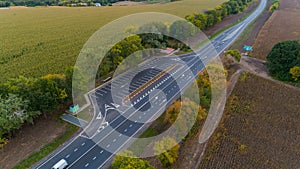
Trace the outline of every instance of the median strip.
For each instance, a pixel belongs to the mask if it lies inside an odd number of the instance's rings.
[[[163,71],[158,74],[144,84],[138,88],[134,91],[129,94],[130,95],[125,96],[125,97],[122,101],[122,103],[126,103],[131,99],[148,87],[160,78],[172,70],[178,65],[176,64],[172,64],[174,65],[170,66]]]

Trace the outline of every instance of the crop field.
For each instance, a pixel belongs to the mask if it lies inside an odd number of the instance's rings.
[[[228,100],[222,120],[217,129],[209,141],[202,160],[200,168],[229,168],[234,169],[249,168],[264,169],[268,168],[272,169],[279,168],[300,168],[300,91],[273,82],[251,74],[242,74],[236,86]]]
[[[279,10],[275,11],[265,24],[261,30],[255,42],[253,47],[254,51],[252,55],[257,58],[266,60],[266,56],[275,44],[282,41],[291,40],[300,40],[300,21],[299,23],[300,17],[300,0],[283,0],[280,2],[280,6]]]
[[[9,78],[21,75],[29,77],[37,77],[52,73],[59,73],[64,72],[65,68],[74,64],[81,49],[90,36],[102,26],[111,21],[123,16],[134,13],[145,12],[163,12],[172,14],[183,17],[188,14],[201,11],[212,8],[227,0],[184,0],[171,3],[133,6],[90,7],[82,8],[52,7],[20,8],[16,8],[0,11],[0,75],[0,81],[4,81]]]

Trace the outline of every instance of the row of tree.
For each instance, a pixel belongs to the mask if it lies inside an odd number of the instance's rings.
[[[113,3],[121,1],[122,0],[0,0],[0,7],[17,6],[31,6],[29,7],[38,6],[93,6],[97,3],[99,3],[103,6],[111,5]],[[136,1],[144,1],[142,0],[133,0]],[[171,2],[174,1],[176,0],[171,0]]]
[[[199,29],[204,30],[214,25],[219,22],[224,18],[229,15],[234,14],[236,14],[245,10],[249,4],[249,3],[253,1],[254,0],[230,0],[226,2],[225,2],[222,4],[215,7],[215,9],[206,11],[203,13],[194,14],[188,15],[185,17],[186,19],[187,20],[199,28]]]
[[[98,73],[97,78],[101,77],[106,76],[117,68],[124,66],[124,70],[130,68],[134,67],[141,62],[143,58],[150,55],[147,53],[143,53],[143,55],[132,55],[136,52],[145,49],[165,49],[166,47],[177,48],[181,48],[181,50],[190,50],[190,48],[175,38],[186,40],[194,34],[193,25],[183,20],[179,20],[175,21],[170,25],[164,24],[166,23],[156,22],[146,24],[138,28],[132,27],[125,31],[134,35],[129,36],[123,40],[114,45],[106,55],[100,65]],[[154,32],[152,33],[147,33],[137,34],[140,32]],[[126,58],[131,55],[131,58],[126,59]],[[125,61],[124,65],[120,65],[124,61]],[[169,37],[168,35],[172,35],[174,37]]]
[[[0,0],[0,7],[9,7],[10,6],[10,2],[6,1]]]
[[[37,6],[71,6],[72,4],[78,6],[92,6],[96,3],[100,3],[102,5],[112,5],[110,4],[120,1],[118,0],[0,0],[0,6],[2,3],[5,4],[5,7],[12,6],[32,6],[30,7]]]
[[[1,140],[9,138],[13,135],[13,132],[20,128],[24,123],[33,123],[35,118],[42,114],[46,115],[47,117],[47,113],[51,112],[57,109],[63,103],[71,99],[71,93],[72,81],[71,83],[73,68],[69,67],[63,75],[59,74],[50,74],[40,78],[28,78],[22,77],[14,78],[9,80],[5,83],[0,85],[0,138]]]

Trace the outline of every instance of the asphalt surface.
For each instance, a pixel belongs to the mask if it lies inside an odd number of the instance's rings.
[[[82,133],[67,142],[47,157],[32,167],[39,169],[49,169],[61,159],[65,159],[69,164],[68,168],[73,169],[84,169],[107,168],[108,164],[116,153],[130,145],[130,137],[138,137],[137,133],[147,127],[147,125],[161,115],[167,107],[180,97],[181,93],[192,84],[197,76],[198,72],[203,70],[205,63],[215,57],[221,52],[225,50],[243,31],[263,10],[266,4],[266,0],[262,0],[256,11],[243,21],[225,31],[211,40],[211,44],[206,44],[194,53],[185,54],[178,57],[156,57],[144,63],[137,68],[124,73],[116,78],[98,88],[94,91],[88,94],[95,108],[95,114],[92,120],[87,126]],[[138,89],[140,91],[130,99],[126,101],[125,97]]]
[[[68,114],[63,114],[61,117],[62,119],[79,127],[83,127],[87,125],[88,122],[85,121],[72,115]]]

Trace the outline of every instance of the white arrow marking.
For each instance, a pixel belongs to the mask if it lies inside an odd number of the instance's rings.
[[[115,103],[111,103],[113,106],[117,108],[121,106]]]
[[[115,109],[115,108],[109,105],[105,104],[105,109],[106,113],[108,110]]]
[[[102,119],[102,115],[100,110],[99,113],[97,117],[95,118],[98,119]]]

